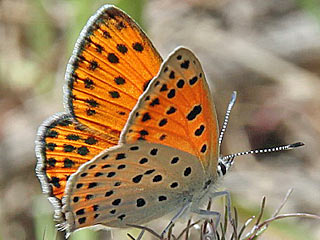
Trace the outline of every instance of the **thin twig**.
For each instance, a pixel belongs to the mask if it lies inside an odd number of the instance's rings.
[[[191,217],[188,221],[186,229],[185,238],[185,240],[188,240],[189,236],[189,232],[191,221]]]
[[[277,216],[281,210],[287,202],[289,198],[293,191],[293,188],[292,188],[290,189],[289,189],[285,197],[280,205],[276,210],[272,216],[273,217]]]
[[[150,233],[159,239],[162,239],[160,235],[158,234],[153,230],[147,227],[138,225],[131,224],[127,224],[128,226],[136,228],[143,230],[144,230]]]
[[[256,237],[257,232],[262,229],[265,225],[267,225],[272,222],[276,220],[288,218],[297,217],[301,217],[312,218],[320,220],[320,216],[312,214],[302,213],[292,213],[290,214],[284,214],[273,217],[270,218],[266,220],[254,228],[252,232],[248,235],[245,237],[249,240],[251,240],[255,237]]]
[[[135,238],[129,233],[127,233],[127,235],[130,239],[131,237],[131,240],[135,240]]]
[[[241,236],[248,225],[252,222],[255,217],[256,216],[253,216],[249,218],[242,227],[239,233],[238,238],[239,240],[241,237]]]
[[[168,240],[172,240],[171,239],[172,232],[174,225],[173,223],[169,229],[168,233],[167,237],[168,235]]]
[[[199,220],[193,223],[188,227],[186,228],[181,232],[177,238],[177,240],[179,240],[184,234],[187,230],[188,229],[190,229],[195,225],[201,222],[203,220]]]

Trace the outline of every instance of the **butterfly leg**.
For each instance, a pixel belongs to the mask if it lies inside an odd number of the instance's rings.
[[[190,207],[191,203],[192,202],[187,202],[179,211],[170,221],[168,225],[166,227],[161,234],[161,238],[163,238],[163,237],[177,220],[178,219],[182,216],[185,211]]]
[[[214,228],[215,227],[216,230],[220,221],[221,215],[219,212],[207,210],[199,209],[194,209],[193,212],[200,215],[207,216],[216,217]],[[231,200],[230,193],[227,191],[222,191],[220,192],[216,192],[211,195],[211,197],[212,199],[220,196],[226,196],[227,202],[227,209],[229,220],[232,221],[231,214]],[[209,237],[211,235],[215,240],[215,235],[214,233],[212,234],[208,234]]]
[[[231,197],[229,192],[227,191],[219,191],[221,192],[217,192],[213,193],[211,197],[212,199],[220,196],[226,196],[227,204],[227,208],[228,216],[230,221],[232,220],[231,213]]]
[[[199,209],[195,210],[193,210],[194,213],[204,216],[216,217],[215,224],[214,226],[217,227],[220,221],[221,215],[219,212],[207,210]]]
[[[212,227],[211,231],[209,231],[206,233],[204,235],[202,239],[216,239],[216,230],[220,221],[221,215],[219,212],[207,210],[200,209],[196,209],[196,210],[191,211],[199,215],[205,216],[209,216],[211,218],[216,217],[214,224]]]

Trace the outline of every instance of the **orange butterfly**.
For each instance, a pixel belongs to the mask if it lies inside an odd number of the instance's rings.
[[[199,209],[199,204],[208,196],[227,195],[230,208],[230,198],[227,192],[212,192],[219,177],[224,175],[233,162],[234,156],[261,152],[259,150],[219,157],[219,149],[229,114],[234,103],[236,95],[232,97],[221,133],[219,137],[216,113],[209,88],[199,61],[191,51],[183,47],[178,48],[161,64],[162,60],[150,41],[134,21],[123,12],[115,7],[106,5],[91,17],[81,33],[67,68],[65,91],[65,105],[66,113],[57,114],[50,118],[39,128],[36,149],[38,161],[36,170],[44,192],[49,195],[49,199],[53,204],[57,220],[63,223],[63,228],[69,233],[81,228],[99,225],[110,227],[125,227],[143,224],[171,212],[177,213],[165,230],[166,231],[180,215],[189,210],[195,213],[216,216],[219,222],[219,213]],[[273,151],[291,149],[302,144],[298,143],[269,150]]]

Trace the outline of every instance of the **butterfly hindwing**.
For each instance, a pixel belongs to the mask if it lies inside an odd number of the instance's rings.
[[[91,17],[81,33],[72,56],[69,62],[66,75],[67,83],[65,89],[65,93],[67,111],[79,122],[93,130],[97,131],[101,133],[118,137],[126,122],[130,112],[135,105],[139,97],[146,88],[151,79],[156,75],[159,70],[162,59],[148,38],[134,21],[126,14],[119,9],[113,6],[106,5],[98,10],[96,14]]]
[[[121,136],[122,143],[133,143],[138,140],[144,140],[148,142],[158,143],[173,147],[197,156],[202,162],[206,169],[209,165],[216,167],[216,161],[218,154],[218,129],[215,109],[207,83],[201,66],[198,60],[190,50],[183,48],[177,48],[163,64],[158,75],[153,80],[147,90],[140,98],[136,106],[130,116],[127,124]]]
[[[76,125],[68,114],[62,113],[53,116],[43,123],[39,129],[36,142],[36,153],[38,161],[36,170],[38,178],[40,179],[43,191],[49,195],[51,202],[55,203],[54,206],[58,208],[61,204],[61,200],[65,189],[66,183],[71,174],[77,171],[78,167],[90,160],[105,149],[109,147],[113,146],[117,143],[117,139],[107,138],[96,136],[93,135],[84,129]]]
[[[138,141],[134,144],[126,144],[117,146],[109,149],[104,152],[91,161],[80,167],[79,171],[71,177],[68,182],[64,204],[63,211],[66,217],[66,228],[68,233],[80,228],[99,224],[110,227],[129,227],[125,224],[142,224],[154,219],[162,216],[172,211],[176,211],[186,203],[192,199],[197,192],[203,189],[204,177],[203,169],[201,164],[196,157],[190,154],[164,145],[148,143],[143,141]]]

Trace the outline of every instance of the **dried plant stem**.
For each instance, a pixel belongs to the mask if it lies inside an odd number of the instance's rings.
[[[260,224],[255,226],[249,234],[248,233],[245,239],[251,240],[255,237],[256,237],[258,232],[264,227],[265,227],[270,223],[276,220],[287,218],[297,217],[301,217],[312,218],[320,220],[320,216],[312,214],[302,213],[293,213],[289,214],[283,214],[276,216],[270,218],[266,220]]]

